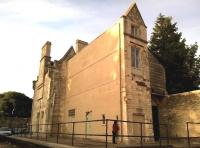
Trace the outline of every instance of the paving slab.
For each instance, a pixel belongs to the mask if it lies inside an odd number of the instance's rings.
[[[27,138],[22,137],[10,136],[5,136],[7,137],[2,137],[6,140],[10,141],[12,143],[16,143],[16,145],[20,145],[20,146],[28,148],[27,147],[28,144],[29,148],[36,148],[34,147],[41,148],[76,148],[68,145],[53,143],[44,141],[38,140]]]

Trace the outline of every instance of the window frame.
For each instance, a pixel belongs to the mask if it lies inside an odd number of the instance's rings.
[[[68,117],[75,118],[76,112],[76,110],[75,109],[71,109],[69,110],[68,111]]]
[[[141,35],[140,29],[139,26],[135,25],[131,25],[131,35],[134,37],[140,37]]]
[[[136,47],[133,47],[132,45],[131,50],[131,66],[134,68],[139,69],[140,67],[140,62],[141,64],[140,57],[140,48]]]

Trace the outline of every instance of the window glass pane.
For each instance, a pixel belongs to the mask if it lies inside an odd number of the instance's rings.
[[[136,63],[135,61],[136,65],[136,68],[139,68],[139,49],[136,49]]]
[[[132,48],[131,51],[131,61],[132,67],[135,67],[135,54],[134,56],[135,52],[135,48]]]
[[[139,27],[137,26],[131,26],[131,36],[132,34],[135,38],[136,37],[140,36],[141,33]]]
[[[138,60],[140,60],[139,57],[139,49],[137,48],[133,48],[132,46],[131,51],[131,61],[132,67],[139,68],[140,61]]]
[[[75,109],[72,109],[68,111],[68,116],[71,117],[75,117]]]
[[[135,27],[133,26],[131,26],[131,35],[133,35],[134,37]]]

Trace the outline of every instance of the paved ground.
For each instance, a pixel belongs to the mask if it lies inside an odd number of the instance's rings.
[[[76,147],[83,148],[81,147],[94,148],[105,148],[106,146],[105,139],[103,140],[95,140],[83,138],[80,138],[74,137],[74,139],[73,143],[72,142],[72,137],[70,136],[68,137],[58,137],[58,143],[61,144],[72,146],[72,145],[72,143],[75,148]],[[35,140],[37,140],[46,142],[57,143],[57,137],[55,136],[44,136],[46,135],[40,136],[35,135],[33,136],[28,135],[24,136],[21,136],[24,138],[30,139],[31,138]],[[137,148],[141,147],[141,145],[140,143],[132,145],[127,145],[120,143],[116,144],[113,144],[110,142],[109,141],[107,147],[110,148]],[[160,147],[159,143],[144,143],[143,146],[145,147],[152,148],[156,148]],[[165,143],[162,143],[162,148],[166,147],[165,141]],[[22,138],[20,137],[18,137],[18,138]],[[171,146],[167,147],[170,148],[170,147]],[[164,144],[165,146],[163,146]]]
[[[106,146],[105,139],[100,141],[101,140],[93,140],[84,138],[80,138],[74,137],[74,141],[72,143],[72,138],[71,136],[65,137],[58,136],[58,143],[61,144],[71,146],[77,147],[98,148],[105,148]],[[38,137],[35,133],[35,135],[23,135],[22,137],[20,136],[15,136],[13,137],[19,138],[30,139],[31,141],[31,138],[35,140],[36,142],[43,141],[43,143],[57,143],[57,137],[55,134],[54,136],[38,135]],[[183,139],[181,140],[173,140],[169,141],[169,144],[172,146],[168,146],[168,148],[172,147],[173,144],[174,148],[187,148],[188,146],[188,144],[187,139]],[[141,145],[140,143],[136,144],[131,144],[127,145],[119,143],[120,144],[113,144],[109,142],[108,143],[107,147],[110,148],[137,148],[141,147]],[[156,143],[144,143],[143,146],[147,148],[158,148],[160,147],[160,143],[158,142]],[[198,142],[192,143],[192,148],[200,148],[199,139]],[[167,142],[168,141],[164,140],[162,142],[162,148],[167,147]]]
[[[12,143],[7,142],[0,142],[0,148],[20,148],[15,145],[10,144]]]

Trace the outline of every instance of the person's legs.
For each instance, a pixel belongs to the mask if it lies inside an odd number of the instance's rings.
[[[118,143],[118,133],[116,133],[115,136],[115,143]]]
[[[115,141],[116,133],[112,132],[113,133],[112,137],[112,141],[114,145],[115,143]]]

